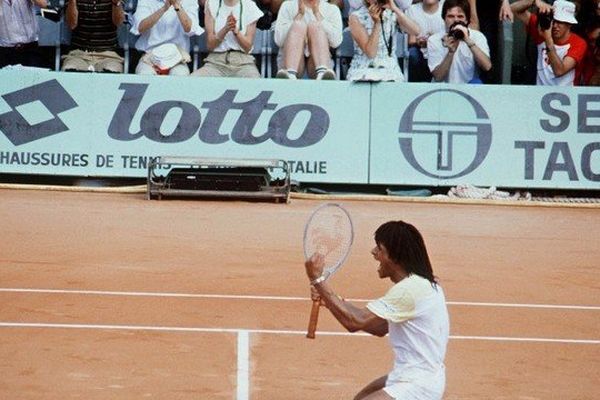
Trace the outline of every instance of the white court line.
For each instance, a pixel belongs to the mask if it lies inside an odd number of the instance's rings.
[[[67,329],[110,330],[146,331],[206,333],[232,333],[239,334],[240,332],[262,334],[289,335],[306,335],[306,331],[284,330],[252,329],[222,328],[180,327],[156,326],[124,325],[80,324],[42,323],[6,322],[0,322],[0,328],[44,328]],[[449,339],[458,340],[500,341],[513,342],[533,342],[550,343],[573,344],[591,344],[596,345],[600,344],[600,340],[584,339],[567,339],[545,338],[519,337],[481,336],[473,336],[451,335]],[[318,331],[316,335],[323,336],[372,336],[366,333],[357,333],[326,331]],[[240,340],[238,336],[238,345]]]
[[[249,334],[247,330],[239,330],[237,334],[237,400],[249,400]]]
[[[241,295],[207,294],[172,293],[164,292],[134,292],[65,289],[20,288],[0,288],[0,292],[29,293],[62,294],[85,295],[114,296],[145,297],[198,298],[225,299],[252,300],[285,301],[306,301],[311,300],[307,297],[266,296],[254,295]],[[600,306],[566,305],[514,303],[474,302],[447,301],[447,305],[464,306],[497,307],[528,308],[557,309],[578,310],[589,310],[600,311]],[[357,302],[367,302],[372,299],[348,299],[346,300]]]

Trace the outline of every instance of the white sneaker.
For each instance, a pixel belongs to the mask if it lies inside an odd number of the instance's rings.
[[[335,72],[334,71],[330,69],[326,69],[325,71],[319,73],[316,78],[318,80],[335,80],[336,78]]]
[[[297,77],[292,74],[291,74],[285,69],[281,69],[277,72],[276,77],[276,78],[281,79],[297,79]]]

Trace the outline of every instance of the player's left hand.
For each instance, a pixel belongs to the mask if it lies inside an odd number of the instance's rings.
[[[324,266],[324,256],[318,253],[314,253],[305,263],[306,274],[311,282],[316,279],[322,275]]]

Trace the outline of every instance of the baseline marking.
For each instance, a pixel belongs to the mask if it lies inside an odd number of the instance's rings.
[[[55,289],[17,288],[0,288],[0,292],[25,293],[63,294],[82,295],[113,296],[146,297],[161,297],[184,298],[230,299],[245,300],[289,301],[309,301],[310,299],[306,297],[269,296],[251,295],[200,294],[179,293],[157,292],[137,292],[115,291]],[[559,309],[600,311],[600,306],[570,305],[535,304],[480,302],[471,302],[447,301],[447,305],[463,306],[498,307],[525,308]],[[357,302],[368,302],[372,299],[348,299],[346,300]]]
[[[237,400],[249,400],[249,332],[246,330],[239,330],[237,334]]]
[[[238,348],[240,340],[248,355],[248,333],[267,334],[296,335],[305,336],[306,331],[284,330],[250,329],[222,328],[180,327],[158,326],[118,325],[86,324],[66,324],[44,323],[0,322],[0,328],[43,328],[66,329],[112,330],[145,331],[176,332],[231,333],[238,334],[241,332],[245,332],[245,338],[238,337]],[[576,339],[536,338],[510,337],[488,336],[471,336],[451,335],[449,339],[461,340],[499,341],[514,342],[535,342],[550,343],[573,344],[585,344],[600,345],[600,340]],[[324,336],[372,336],[366,333],[357,333],[326,331],[319,331],[319,335]],[[241,372],[238,368],[238,377]],[[246,373],[248,373],[248,367],[246,367]]]

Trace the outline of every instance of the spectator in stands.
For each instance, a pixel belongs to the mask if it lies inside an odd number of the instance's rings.
[[[117,52],[117,28],[124,22],[125,16],[121,0],[66,0],[66,24],[72,30],[71,43],[71,50],[63,59],[62,71],[69,71],[109,72],[118,73],[123,72],[123,59]]]
[[[572,31],[582,36],[588,32],[590,26],[595,24],[600,18],[600,0],[581,0],[576,17],[578,24],[572,27]]]
[[[596,86],[600,86],[600,19],[597,19],[587,27],[586,37],[587,39],[587,50],[580,69],[575,81],[575,85]]]
[[[191,36],[202,34],[203,30],[198,24],[198,0],[140,0],[133,17],[134,21],[131,32],[140,36],[136,43],[136,49],[145,53],[141,58],[136,68],[136,74],[167,75],[189,75],[190,73],[187,63],[191,60],[189,53]]]
[[[354,41],[354,55],[347,76],[348,80],[399,81],[406,80],[399,66],[396,51],[397,26],[414,35],[419,35],[419,26],[404,14],[397,6],[394,0],[387,0],[387,3],[382,4],[377,0],[365,0],[365,6],[354,12],[350,15],[349,22],[350,31]]]
[[[275,11],[275,4],[273,0],[254,0],[256,4],[263,14],[259,19],[256,25],[257,29],[262,30],[270,30],[277,14],[279,7],[281,3],[279,1],[279,5]]]
[[[467,0],[446,0],[442,8],[442,15],[446,28],[445,32],[437,33],[429,37],[427,44],[428,50],[428,65],[435,81],[451,83],[481,83],[478,70],[489,71],[492,65],[489,55],[489,48],[486,38],[481,32],[468,27],[471,12],[470,5]]]
[[[254,57],[248,53],[252,50],[257,20],[264,15],[252,0],[207,0],[205,8],[205,21],[207,44],[210,54],[206,57],[204,66],[193,73],[192,75],[208,77],[232,77],[259,78],[260,74],[256,66]]]
[[[282,5],[275,23],[274,36],[276,43],[279,47],[278,62],[279,70],[277,74],[277,78],[295,79],[299,76],[303,76],[306,68],[309,77],[317,79],[335,79],[335,74],[332,69],[333,65],[330,48],[336,48],[342,43],[342,21],[340,9],[324,0],[287,0]]]
[[[10,65],[18,65],[43,67],[46,63],[40,53],[38,46],[38,35],[39,29],[34,7],[47,7],[47,0],[0,0],[0,68]]]
[[[414,3],[420,2],[422,0],[394,0],[396,5],[401,11],[406,12],[410,6]],[[364,0],[347,0],[351,10],[348,10],[348,15],[355,11],[365,6]]]
[[[405,14],[416,23],[420,29],[420,33],[417,35],[410,34],[408,42],[409,46],[409,80],[412,82],[431,82],[432,76],[427,63],[427,41],[430,36],[436,33],[445,32],[445,25],[441,15],[443,0],[425,0],[411,5]]]
[[[529,34],[533,39],[537,47],[538,52],[536,85],[567,86],[572,86],[575,80],[576,68],[581,66],[587,47],[586,42],[580,37],[571,31],[571,27],[578,22],[575,18],[575,4],[565,0],[557,0],[552,7],[540,0],[519,0],[511,5],[513,11],[516,17],[526,25]],[[535,3],[538,7],[539,13],[535,14],[527,10]]]
[[[501,83],[501,61],[498,56],[499,54],[499,35],[501,31],[499,28],[499,22],[506,21],[513,22],[513,14],[508,0],[470,0],[471,8],[471,22],[470,27],[483,33],[487,40],[490,51],[490,56],[493,66],[491,71],[486,73],[482,73],[482,80],[487,83]]]

